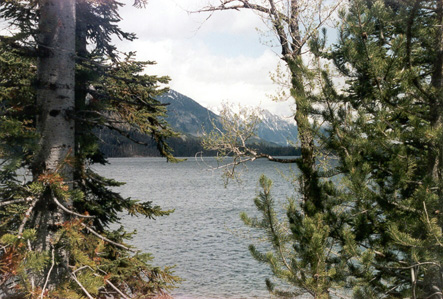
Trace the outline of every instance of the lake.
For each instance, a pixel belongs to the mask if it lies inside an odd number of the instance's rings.
[[[204,158],[203,162],[193,157],[182,163],[168,163],[162,158],[110,158],[110,165],[93,167],[98,173],[127,183],[117,189],[123,196],[152,202],[164,209],[176,209],[173,214],[153,220],[122,215],[122,224],[129,230],[136,229],[138,233],[132,242],[137,248],[154,255],[154,265],[176,265],[174,273],[185,280],[171,293],[176,298],[270,298],[265,286],[265,278],[272,276],[266,265],[260,264],[249,255],[248,247],[259,235],[258,231],[248,229],[239,218],[240,212],[245,212],[249,215],[257,215],[253,200],[259,190],[258,185],[259,176],[263,173],[274,180],[273,196],[282,210],[287,197],[294,195],[294,188],[291,182],[293,171],[291,165],[274,163],[266,160],[260,160],[247,164],[247,171],[242,172],[240,184],[232,180],[225,188],[220,170],[209,170],[210,166],[217,166],[216,158]]]

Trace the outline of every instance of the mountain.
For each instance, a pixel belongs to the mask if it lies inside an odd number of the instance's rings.
[[[203,131],[209,132],[213,129],[212,122],[219,126],[220,124],[220,116],[205,108],[192,99],[171,89],[169,92],[162,95],[157,99],[163,103],[168,103],[168,115],[166,119],[174,129],[182,133],[198,137],[202,136]],[[264,110],[259,116],[261,120],[257,129],[258,141],[272,144],[280,146],[289,146],[290,142],[295,143],[297,136],[297,127],[281,117],[277,116],[266,110]]]
[[[189,157],[193,156],[198,152],[203,152],[207,156],[216,155],[216,152],[206,151],[202,147],[200,138],[204,132],[210,132],[213,128],[213,123],[221,128],[220,121],[220,116],[205,108],[190,98],[172,90],[157,99],[162,103],[168,103],[168,110],[166,119],[176,131],[182,133],[182,136],[178,138],[170,138],[168,142],[177,157]],[[287,142],[288,138],[295,143],[297,134],[296,126],[292,125],[282,118],[272,114],[268,111],[264,111],[259,117],[263,120],[258,126],[258,138],[253,140],[254,146],[259,152],[267,153],[276,156],[295,156],[300,154],[299,149],[289,146]],[[156,143],[151,137],[134,131],[128,132],[132,138],[146,144],[144,145],[134,143],[117,132],[104,128],[96,132],[101,140],[100,148],[105,155],[109,157],[156,156],[159,156]]]
[[[297,126],[289,122],[281,117],[271,113],[267,110],[263,110],[260,116],[261,122],[258,126],[257,131],[257,135],[263,140],[277,144],[281,146],[289,146],[295,144],[297,140],[298,133]]]
[[[168,109],[166,120],[177,131],[197,137],[202,136],[203,132],[209,132],[213,129],[212,122],[213,120],[218,125],[220,117],[214,113],[200,105],[200,104],[188,97],[175,91],[171,90],[156,99],[164,104],[168,104],[167,111]]]

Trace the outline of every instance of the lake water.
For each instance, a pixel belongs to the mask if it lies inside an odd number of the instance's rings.
[[[238,217],[241,212],[245,212],[249,215],[257,215],[253,200],[259,190],[258,185],[259,176],[263,173],[274,180],[273,195],[282,210],[288,196],[294,195],[294,188],[291,182],[281,175],[291,176],[292,170],[290,165],[273,163],[265,160],[260,160],[247,164],[247,170],[242,173],[242,183],[231,182],[225,189],[220,170],[209,171],[207,163],[213,166],[217,165],[215,158],[205,158],[205,163],[192,157],[181,163],[166,163],[164,158],[110,158],[110,165],[102,166],[94,166],[94,169],[105,176],[127,183],[117,189],[123,196],[152,202],[164,209],[176,209],[173,214],[153,220],[123,216],[122,223],[128,230],[136,229],[138,233],[132,243],[141,250],[154,254],[154,265],[176,265],[174,273],[185,280],[172,293],[175,298],[270,298],[264,283],[265,278],[270,277],[270,271],[266,265],[260,264],[251,257],[247,246],[252,243],[258,232],[249,230]]]

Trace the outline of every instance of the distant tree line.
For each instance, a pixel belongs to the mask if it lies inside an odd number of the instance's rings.
[[[106,128],[100,130],[97,134],[100,140],[100,149],[106,157],[132,157],[136,156],[149,157],[159,157],[162,155],[158,152],[156,141],[148,135],[133,131],[128,137],[123,136],[119,133]],[[204,148],[201,142],[201,138],[189,135],[183,135],[180,137],[169,138],[168,143],[176,157],[192,157],[199,153],[203,153],[204,156],[217,156],[217,150],[208,150]],[[268,143],[253,142],[250,146],[260,152],[265,152],[275,156],[299,156],[301,153],[300,149],[292,146],[279,146]],[[132,142],[136,140],[139,142]]]

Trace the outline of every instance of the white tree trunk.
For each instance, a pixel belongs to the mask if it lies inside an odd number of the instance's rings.
[[[37,89],[37,130],[40,135],[39,149],[32,169],[35,181],[42,174],[60,174],[71,190],[73,183],[74,171],[73,162],[75,143],[75,122],[74,118],[75,98],[75,39],[76,27],[75,0],[39,0],[40,17],[39,22],[39,30],[37,40],[39,52],[37,67],[38,84]],[[38,251],[49,251],[53,250],[54,237],[61,224],[69,219],[68,215],[61,210],[55,203],[51,189],[47,188],[35,207],[31,222],[32,226],[37,229],[37,240],[32,249]],[[69,253],[63,248],[59,248],[56,253],[62,263],[57,264],[48,279],[47,287],[52,290],[65,273],[65,267],[69,260]],[[30,278],[36,286],[43,286],[41,274]],[[68,207],[72,205],[71,199],[61,203]]]
[[[66,182],[71,182],[73,178],[73,169],[66,163],[66,158],[74,154],[75,132],[75,124],[73,116],[75,101],[75,13],[75,0],[40,0],[40,16],[38,42],[40,56],[38,62],[38,79],[37,106],[41,109],[38,113],[37,126],[38,131],[41,135],[40,144],[41,148],[37,157],[35,173],[40,174],[44,172],[52,173],[58,171],[62,174]]]

